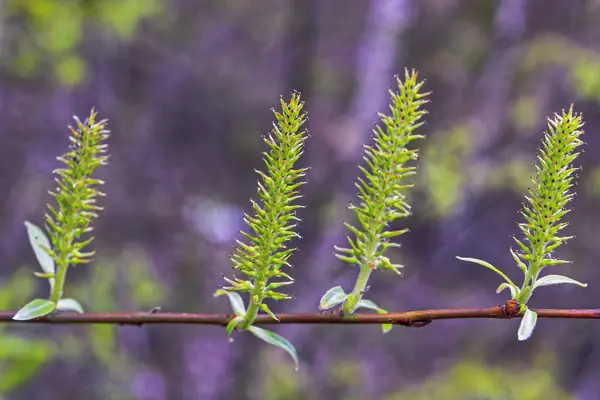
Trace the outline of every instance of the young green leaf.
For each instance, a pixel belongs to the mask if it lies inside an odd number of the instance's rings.
[[[370,300],[365,299],[361,299],[357,304],[357,308],[365,308],[373,310],[379,313],[380,314],[387,314],[387,310],[384,309],[379,307],[376,303]],[[383,335],[389,332],[390,332],[392,328],[392,324],[382,324]]]
[[[527,308],[522,318],[520,326],[518,332],[518,340],[521,341],[527,340],[532,334],[536,324],[537,320],[537,313]]]
[[[520,289],[517,299],[516,299],[518,303],[522,305],[526,305],[528,301],[531,297],[533,293],[533,287],[528,285],[525,285],[524,287]]]
[[[237,316],[244,317],[246,313],[246,310],[244,305],[243,300],[240,295],[236,292],[230,292],[222,289],[218,289],[214,294],[213,297],[218,297],[222,295],[226,295],[229,299],[232,309]]]
[[[59,311],[63,311],[80,313],[84,313],[83,307],[81,306],[79,302],[74,299],[70,298],[63,298],[58,301],[56,308]]]
[[[231,338],[231,334],[235,327],[244,320],[244,316],[243,315],[241,316],[237,316],[230,321],[227,325],[226,327],[226,331],[228,335],[228,338],[229,342],[233,342],[233,338]]]
[[[22,321],[30,320],[39,317],[47,315],[54,311],[56,307],[55,303],[49,300],[43,299],[34,299],[22,308],[13,316],[13,320]]]
[[[273,319],[277,321],[279,321],[279,319],[269,308],[266,304],[262,303],[259,306],[261,310],[262,310]]]
[[[33,249],[41,269],[46,273],[54,275],[55,271],[55,264],[53,259],[48,253],[47,249],[51,249],[51,244],[44,232],[38,227],[31,222],[25,221],[24,223],[26,227],[29,239],[32,249]]]
[[[55,274],[50,272],[34,272],[33,275],[39,278],[47,279],[54,278],[55,276]]]
[[[280,348],[284,350],[293,358],[295,365],[295,370],[298,371],[298,358],[296,350],[292,344],[286,339],[280,335],[265,329],[259,328],[255,326],[250,326],[248,329],[257,337],[262,340],[270,344]]]
[[[348,294],[346,294],[341,286],[337,286],[329,289],[322,297],[320,301],[319,308],[321,310],[328,309],[337,305],[343,302],[348,296]]]
[[[501,293],[503,290],[507,288],[510,289],[511,295],[511,299],[517,299],[517,297],[519,293],[519,289],[505,282],[503,283],[501,283],[496,290],[496,293]]]
[[[517,264],[517,265],[522,271],[526,273],[527,269],[527,267],[525,263],[521,260],[513,250],[512,248],[508,249],[510,250],[511,255]]]
[[[580,282],[568,277],[560,275],[548,275],[538,279],[534,285],[534,289],[538,287],[551,285],[564,284],[566,283],[573,284],[583,287],[587,287],[587,284]]]
[[[47,279],[50,286],[50,291],[51,293],[54,289],[55,279],[55,274],[50,272],[33,272],[34,276],[39,277],[37,278]]]
[[[517,287],[511,279],[502,272],[491,264],[483,260],[481,260],[476,258],[464,257],[456,256],[456,258],[462,261],[470,262],[478,264],[490,269],[491,270],[495,272],[505,279],[506,282],[511,286],[516,289],[517,289]]]

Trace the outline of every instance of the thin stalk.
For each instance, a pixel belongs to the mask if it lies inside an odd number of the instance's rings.
[[[373,270],[366,262],[361,268],[357,280],[353,289],[346,301],[344,303],[342,309],[345,315],[350,315],[356,310],[358,302],[360,301],[365,291],[371,274]]]
[[[55,275],[55,282],[51,292],[50,300],[56,304],[62,297],[65,282],[68,268],[68,264],[64,263],[57,266],[57,271]]]

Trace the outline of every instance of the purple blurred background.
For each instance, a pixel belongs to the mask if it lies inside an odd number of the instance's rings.
[[[85,118],[93,105],[109,121],[111,163],[97,175],[106,181],[103,213],[95,224],[97,258],[92,264],[70,269],[67,293],[79,299],[88,311],[139,311],[161,306],[164,311],[229,312],[227,300],[211,296],[232,268],[228,257],[242,224],[241,216],[256,196],[256,168],[262,168],[263,135],[269,131],[279,96],[300,90],[309,115],[307,148],[301,162],[309,169],[297,252],[293,259],[295,284],[288,289],[297,299],[271,305],[275,312],[315,312],[321,295],[333,285],[351,288],[359,270],[335,260],[332,245],[345,245],[343,220],[354,218],[346,206],[354,197],[362,144],[367,143],[378,111],[387,111],[388,90],[405,67],[417,69],[432,93],[417,177],[410,199],[415,215],[396,224],[411,230],[391,259],[406,265],[402,278],[381,271],[373,275],[369,297],[388,310],[492,306],[506,301],[506,293],[494,294],[500,278],[482,267],[457,261],[456,255],[486,259],[519,281],[522,277],[509,252],[523,199],[547,117],[574,103],[586,121],[586,150],[577,161],[582,164],[568,232],[577,236],[556,253],[575,263],[557,268],[558,272],[588,283],[590,287],[562,286],[539,289],[529,303],[534,307],[600,307],[600,276],[593,273],[600,250],[597,233],[600,174],[596,127],[600,125],[600,0],[211,0],[5,0],[0,9],[0,307],[15,310],[35,295],[46,296],[47,286],[30,274],[37,267],[25,233],[24,219],[42,225],[57,156],[66,151],[72,114]],[[0,399],[386,399],[600,399],[600,324],[593,321],[540,320],[531,340],[517,342],[518,321],[460,320],[436,321],[422,330],[398,327],[383,337],[378,326],[283,326],[275,328],[297,347],[301,364],[298,374],[286,354],[242,332],[229,345],[224,329],[218,327],[166,326],[122,327],[94,326],[0,326]]]

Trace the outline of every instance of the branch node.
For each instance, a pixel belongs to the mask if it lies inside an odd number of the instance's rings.
[[[405,323],[400,323],[400,325],[403,325],[408,327],[417,328],[421,328],[426,326],[430,324],[433,321],[430,319],[425,319],[427,320],[409,321]]]
[[[508,319],[514,318],[519,316],[520,312],[520,304],[515,300],[507,300],[504,305],[501,306],[504,316]]]

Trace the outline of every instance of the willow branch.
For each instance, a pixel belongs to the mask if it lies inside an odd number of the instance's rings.
[[[267,324],[381,324],[388,323],[404,326],[420,327],[430,324],[433,320],[454,319],[501,319],[520,318],[518,303],[508,300],[504,305],[484,308],[433,309],[384,314],[357,314],[349,316],[343,316],[337,311],[328,314],[310,313],[278,314],[279,322],[266,315],[258,315],[254,323],[258,325]],[[113,313],[63,313],[42,317],[28,321],[18,321],[12,320],[15,312],[3,310],[0,314],[0,322],[11,323],[91,324],[108,324],[131,325],[156,324],[197,324],[225,326],[235,316],[231,314],[209,314],[153,312]],[[590,319],[600,319],[600,309],[534,309],[539,318]]]

